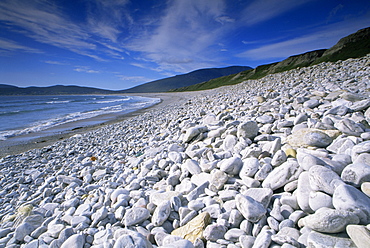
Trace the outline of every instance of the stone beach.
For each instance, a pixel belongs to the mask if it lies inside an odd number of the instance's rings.
[[[9,155],[0,159],[0,247],[107,248],[150,247],[175,248],[208,247],[212,248],[303,247],[370,247],[370,55],[361,58],[322,64],[270,75],[258,80],[249,80],[240,84],[192,94],[176,102],[153,109],[124,121],[70,137],[40,149],[35,149],[16,155]]]

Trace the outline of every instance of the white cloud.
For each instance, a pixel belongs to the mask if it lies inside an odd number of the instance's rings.
[[[102,22],[88,23],[81,23],[75,22],[63,13],[62,9],[50,1],[44,0],[4,0],[0,2],[0,20],[7,24],[12,31],[21,33],[41,43],[47,44],[71,51],[78,54],[90,57],[99,61],[106,61],[105,56],[121,59],[124,57],[118,53],[123,52],[123,49],[117,46],[116,41],[120,31],[109,23]],[[114,23],[117,19],[122,8],[127,1],[114,0],[110,1],[97,0],[103,6],[104,11],[110,10],[109,17],[114,18],[110,21]],[[96,35],[99,37],[92,37]]]
[[[67,65],[69,64],[62,62],[58,61],[54,61],[48,60],[46,61],[42,61],[45,63],[55,65]]]
[[[322,27],[323,28],[313,30],[306,35],[301,36],[291,39],[266,45],[253,49],[248,50],[238,55],[252,60],[261,60],[286,58],[292,55],[299,54],[310,51],[320,49],[329,48],[338,42],[343,37],[353,33],[353,29],[360,29],[367,26],[369,19],[367,18],[361,18],[363,19],[351,20],[347,20]]]
[[[101,73],[101,72],[96,70],[92,70],[90,67],[86,66],[76,66],[76,69],[75,67],[74,71],[88,73]]]
[[[36,49],[21,45],[18,43],[17,42],[6,39],[0,39],[0,50],[2,54],[8,54],[8,52],[18,51],[32,53],[42,53],[40,50]]]
[[[131,76],[121,75],[117,75],[117,77],[121,80],[125,81],[138,82],[145,82],[143,81],[147,82],[153,80],[148,78],[147,78],[143,76]]]
[[[300,6],[314,0],[255,0],[251,4],[244,9],[242,14],[243,18],[242,23],[247,26],[251,26],[258,23],[269,20],[284,13]]]
[[[177,1],[169,1],[163,16],[156,24],[153,30],[153,22],[147,22],[152,24],[147,26],[145,31],[135,39],[131,40],[127,45],[127,49],[142,53],[144,59],[158,64],[156,69],[163,72],[168,71],[185,72],[202,67],[206,67],[218,63],[216,54],[212,52],[217,50],[212,47],[222,35],[223,31],[229,26],[226,24],[232,22],[232,19],[226,16],[224,12],[225,7],[223,1],[219,0],[206,0],[202,1],[196,0],[181,0]]]

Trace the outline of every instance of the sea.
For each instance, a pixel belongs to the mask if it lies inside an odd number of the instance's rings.
[[[111,119],[115,118],[119,115],[123,115],[140,109],[149,107],[160,102],[160,98],[152,98],[137,96],[111,95],[52,95],[50,96],[0,96],[0,140],[4,141],[12,138],[34,133],[35,134],[41,133],[51,129],[54,132],[64,132],[78,127],[98,124],[109,121]]]

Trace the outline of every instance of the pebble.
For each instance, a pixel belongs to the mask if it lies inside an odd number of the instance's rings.
[[[354,247],[369,242],[370,204],[369,168],[370,164],[370,94],[366,89],[370,88],[370,56],[361,58],[322,64],[269,75],[263,78],[204,92],[188,93],[173,104],[150,109],[145,113],[112,125],[103,126],[91,132],[82,133],[42,148],[0,158],[0,247],[109,247],[226,247]]]
[[[236,203],[236,207],[247,220],[252,222],[254,223],[258,221],[266,214],[266,210],[263,205],[252,198],[250,197],[239,194],[235,197]]]
[[[357,215],[351,212],[342,210],[337,210],[324,207],[319,209],[313,214],[307,216],[300,220],[300,224],[309,228],[315,231],[326,233],[339,233],[345,230],[349,224],[359,224],[359,219]]]
[[[348,234],[351,239],[355,244],[358,248],[364,248],[369,247],[370,241],[370,231],[366,226],[356,225],[348,225],[346,228],[346,230]]]
[[[85,244],[85,238],[83,234],[75,234],[71,236],[62,244],[61,248],[83,248]]]

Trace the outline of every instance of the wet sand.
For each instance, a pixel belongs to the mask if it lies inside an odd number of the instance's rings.
[[[128,113],[122,114],[117,113],[104,115],[99,116],[85,120],[76,121],[52,128],[43,131],[10,138],[4,141],[0,141],[0,158],[9,155],[19,154],[33,149],[42,148],[51,145],[60,140],[65,139],[77,134],[80,134],[94,130],[104,126],[114,124],[142,114],[150,110],[164,107],[180,101],[188,101],[192,96],[205,93],[199,92],[180,92],[178,93],[129,93],[123,95],[140,96],[154,98],[160,98],[161,102],[152,106]]]

